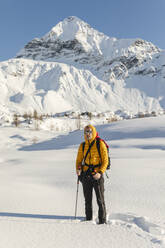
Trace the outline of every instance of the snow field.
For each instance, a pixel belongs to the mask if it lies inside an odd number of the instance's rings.
[[[1,197],[0,212],[0,247],[10,248],[35,247],[45,248],[46,247],[110,247],[117,248],[121,247],[128,248],[134,248],[138,247],[149,248],[165,247],[165,222],[164,205],[165,201],[163,196],[165,187],[164,164],[164,155],[165,147],[164,143],[165,129],[165,119],[162,115],[162,117],[123,121],[117,122],[112,124],[97,126],[100,136],[106,139],[110,145],[110,151],[112,163],[112,167],[108,174],[110,178],[109,180],[105,178],[105,194],[108,216],[108,225],[96,225],[97,221],[97,206],[95,196],[94,197],[94,220],[89,222],[82,221],[84,216],[84,202],[81,183],[79,187],[78,210],[76,221],[74,217],[76,189],[75,161],[79,144],[83,139],[83,131],[76,131],[59,135],[44,130],[36,131],[20,128],[1,127],[0,132],[1,139],[0,150],[0,193]],[[32,142],[33,136],[37,137],[37,143]]]

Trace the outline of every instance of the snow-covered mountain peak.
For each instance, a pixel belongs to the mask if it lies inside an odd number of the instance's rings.
[[[108,46],[112,47],[113,43],[118,39],[114,38],[111,38],[100,32],[92,28],[89,24],[74,16],[66,18],[51,29],[47,34],[40,38],[36,38],[29,42],[17,55],[17,57],[26,57],[39,60],[46,60],[51,57],[55,57],[59,51],[63,50],[67,50],[75,52],[79,54],[82,53],[94,53],[98,55],[106,55],[105,51]],[[36,58],[35,48],[41,54],[39,50],[41,49],[44,54],[44,58],[39,58],[38,53]],[[45,47],[47,51],[47,54],[45,54]]]
[[[40,38],[36,38],[31,41],[17,54],[16,58],[26,58],[35,60],[54,61],[59,61],[63,57],[62,62],[65,62],[65,58],[73,58],[73,62],[78,61],[81,63],[96,63],[99,59],[106,60],[111,60],[123,56],[130,57],[135,56],[139,56],[143,59],[151,55],[160,51],[158,48],[151,43],[140,39],[119,39],[110,37],[98,31],[93,28],[88,24],[77,17],[72,16],[67,18],[66,18],[51,29],[47,34]]]
[[[87,37],[89,35],[100,36],[104,36],[104,34],[100,33],[92,28],[89,24],[86,23],[80,19],[74,16],[66,18],[63,21],[59,22],[56,26],[51,29],[51,31],[46,34],[43,38],[46,41],[54,41],[57,39],[59,39],[63,41],[72,40],[76,39],[83,42]]]
[[[158,111],[165,107],[165,99],[164,95],[165,89],[165,53],[150,42],[139,39],[119,39],[109,37],[91,27],[79,18],[73,16],[65,19],[57,24],[52,30],[42,37],[34,39],[31,41],[20,51],[15,60],[0,64],[0,88],[3,96],[0,100],[0,105],[7,104],[7,108],[21,112],[25,109],[32,108],[45,113],[54,113],[67,110],[96,111],[117,111],[115,110],[130,111],[134,113],[145,111]],[[54,102],[56,102],[56,108]]]

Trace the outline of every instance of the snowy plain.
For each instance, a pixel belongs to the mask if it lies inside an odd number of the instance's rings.
[[[138,119],[124,120],[108,124],[98,125],[96,127],[100,135],[109,143],[112,166],[108,174],[110,179],[105,178],[105,194],[108,216],[108,225],[97,225],[97,203],[94,195],[94,220],[89,222],[82,221],[84,217],[84,201],[81,183],[79,187],[78,210],[76,221],[74,217],[77,182],[75,171],[75,163],[78,146],[83,140],[83,130],[78,130],[58,132],[43,130],[38,131],[23,127],[18,128],[10,126],[0,126],[0,194],[1,198],[0,211],[0,247],[5,248],[64,248],[82,247],[127,248],[139,248],[165,247],[165,200],[164,196],[165,188],[165,175],[164,171],[165,161],[165,116]],[[94,119],[90,123],[95,124]]]

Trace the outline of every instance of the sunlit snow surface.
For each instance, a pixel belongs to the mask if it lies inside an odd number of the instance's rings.
[[[108,216],[108,225],[97,225],[97,204],[94,196],[94,219],[90,222],[84,222],[84,201],[81,183],[79,188],[77,220],[74,219],[77,181],[75,173],[75,161],[79,144],[83,139],[83,131],[64,132],[59,134],[44,130],[36,131],[22,128],[0,127],[0,193],[1,197],[0,212],[0,246],[5,248],[62,247],[83,247],[126,248],[130,247],[134,248],[141,247],[145,248],[158,247],[165,247],[165,214],[164,210],[165,202],[164,196],[165,188],[165,175],[164,171],[165,157],[165,116],[160,117],[121,121],[111,124],[97,126],[100,136],[107,140],[109,144],[112,163],[111,169],[108,173],[109,179],[105,178],[105,194]]]

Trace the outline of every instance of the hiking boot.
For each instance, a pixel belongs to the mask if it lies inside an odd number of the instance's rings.
[[[92,219],[93,218],[88,218],[86,217],[85,221],[91,221]]]
[[[99,220],[99,223],[97,224],[107,224],[106,220]]]

